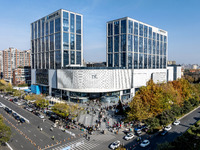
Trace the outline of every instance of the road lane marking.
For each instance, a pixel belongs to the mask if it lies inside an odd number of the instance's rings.
[[[14,140],[17,142],[18,142],[18,140]]]
[[[23,148],[22,144],[21,147]]]
[[[41,138],[40,141],[43,141]]]
[[[36,137],[35,133],[34,136]]]
[[[28,132],[31,132],[29,129]]]

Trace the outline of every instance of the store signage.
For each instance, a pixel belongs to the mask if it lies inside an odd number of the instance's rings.
[[[159,29],[159,32],[166,33],[166,31]]]
[[[51,15],[47,16],[47,20],[53,18],[57,16],[59,16],[59,12],[57,12]]]
[[[97,79],[97,75],[92,75],[92,79]]]

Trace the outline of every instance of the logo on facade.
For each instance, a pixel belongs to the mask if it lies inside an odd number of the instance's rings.
[[[92,75],[92,79],[97,79],[97,75]]]
[[[47,20],[55,17],[59,15],[59,12],[57,12],[51,15],[47,16]]]

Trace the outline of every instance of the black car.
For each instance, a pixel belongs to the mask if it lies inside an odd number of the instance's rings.
[[[20,117],[18,115],[14,117],[16,120],[20,120]]]
[[[13,113],[12,116],[14,117],[19,116],[15,113]]]
[[[160,134],[162,136],[164,136],[169,132],[165,130],[161,131]]]
[[[8,112],[10,110],[6,107],[5,106],[5,111]]]
[[[12,114],[12,110],[9,109],[7,112],[8,114]]]
[[[22,118],[19,119],[21,123],[24,123],[26,121]]]

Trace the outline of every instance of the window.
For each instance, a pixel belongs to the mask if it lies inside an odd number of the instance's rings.
[[[144,37],[147,37],[147,34],[148,28],[145,24],[144,26]]]
[[[134,53],[134,69],[138,69],[138,53]]]
[[[56,69],[61,69],[61,54],[60,49],[59,51],[55,51],[55,63]]]
[[[133,47],[132,40],[133,42],[132,35],[129,34],[128,37],[128,51],[132,51],[131,52],[133,51]]]
[[[139,54],[139,69],[143,69],[143,54]]]
[[[69,23],[68,12],[63,12],[63,31],[69,32]]]
[[[160,68],[162,68],[162,56],[160,56]]]
[[[71,50],[74,50],[75,49],[75,45],[74,34],[71,34],[70,42],[70,46]]]
[[[81,16],[77,15],[76,16],[76,33],[81,34]]]
[[[65,33],[64,31],[63,36],[63,48],[64,50],[69,49],[69,33]]]
[[[46,35],[48,35],[49,30],[48,26],[48,22],[46,22]]]
[[[114,67],[119,67],[119,53],[115,53],[114,56]]]
[[[108,67],[112,67],[113,65],[113,54],[108,54]]]
[[[46,69],[49,69],[49,52],[46,52]]]
[[[160,55],[163,55],[163,42],[160,42]]]
[[[56,50],[61,49],[61,37],[60,33],[61,32],[55,34],[55,48]]]
[[[165,35],[164,37],[164,41],[166,44],[167,40],[167,37]]]
[[[45,20],[43,18],[42,20],[42,38],[44,35],[44,24]]]
[[[42,52],[46,51],[45,50],[45,49],[44,36],[43,38],[42,36]]]
[[[35,69],[34,64],[34,54],[32,54],[32,68]]]
[[[76,51],[76,64],[81,64],[81,52],[80,51]]]
[[[134,52],[138,52],[138,36],[134,36]]]
[[[138,35],[138,23],[136,22],[134,22],[134,34],[137,35]]]
[[[156,66],[157,70],[159,67],[159,55],[157,55]]]
[[[126,53],[121,53],[121,67],[126,67]]]
[[[155,54],[156,50],[156,44],[154,39],[153,41],[153,54]]]
[[[157,53],[159,56],[159,41],[157,41]]]
[[[55,19],[55,32],[59,32],[60,30],[60,26],[61,26],[60,22],[60,18],[56,18],[58,19]]]
[[[143,25],[141,24],[139,24],[139,35],[142,36],[143,36]]]
[[[32,23],[31,25],[31,29],[32,33],[31,31],[32,35],[32,41],[34,38],[34,27]]]
[[[115,34],[119,34],[119,21],[115,21],[117,22],[114,22],[114,32]]]
[[[40,19],[38,22],[38,38],[40,38],[40,28],[41,30],[40,25]]]
[[[128,55],[128,68],[132,68],[132,53],[129,52]]]
[[[159,41],[159,34],[157,32],[157,41]]]
[[[50,69],[54,69],[54,51],[51,51],[50,54]]]
[[[37,21],[35,24],[35,40],[37,37]]]
[[[153,69],[155,69],[155,55],[153,55]]]
[[[113,33],[113,25],[114,24],[110,23],[108,25],[108,36],[111,36]]]
[[[38,52],[41,52],[41,43],[39,38],[38,41]]]
[[[54,20],[53,20],[51,21],[50,22],[50,34],[54,33]]]
[[[65,68],[67,64],[68,66],[69,64],[69,52],[68,51],[64,51],[63,58],[63,64]]]
[[[153,28],[149,27],[149,38],[152,38],[152,29]]]
[[[75,64],[75,51],[71,51],[71,64]]]
[[[44,37],[46,38],[46,51],[49,51],[49,45],[48,36]]]
[[[74,33],[74,14],[70,14],[70,32]]]
[[[133,34],[133,21],[129,20],[128,33]]]
[[[121,51],[124,51],[125,53],[126,49],[126,35],[124,34],[122,35],[121,36]]]
[[[139,52],[143,53],[143,38],[141,36],[139,39]]]
[[[152,40],[150,39],[148,39],[148,54],[151,54],[152,52],[152,46],[151,43],[152,45]]]
[[[144,53],[147,53],[147,38],[144,38]]]
[[[160,39],[162,43],[163,40],[163,35],[160,35]]]
[[[44,53],[42,53],[42,67],[44,70],[45,66],[45,60]]]
[[[144,69],[147,69],[147,54],[144,54]]]
[[[50,50],[54,50],[54,35],[50,35]]]
[[[156,40],[156,34],[157,33],[153,32],[153,40]]]
[[[76,35],[76,50],[81,50],[81,35]]]
[[[113,52],[113,37],[108,37],[108,52]]]
[[[34,53],[34,40],[32,40],[31,43],[32,53]]]
[[[167,47],[166,43],[164,43],[164,55],[166,55],[166,51]]]
[[[151,55],[148,55],[148,69],[151,69]]]
[[[119,52],[119,36],[115,36],[114,39],[114,50],[115,52]]]
[[[126,33],[126,20],[121,20],[121,33]]]

